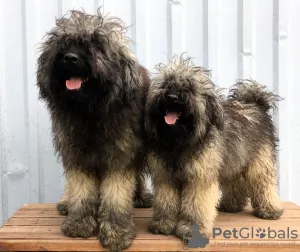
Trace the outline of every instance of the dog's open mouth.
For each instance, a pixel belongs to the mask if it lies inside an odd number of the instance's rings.
[[[83,84],[88,81],[88,78],[78,77],[72,77],[74,76],[70,77],[70,79],[67,79],[66,82],[66,88],[69,90],[77,90],[81,88],[82,84]]]
[[[180,115],[181,115],[181,112],[175,111],[171,111],[167,110],[166,113],[165,117],[164,115],[165,122],[169,125],[174,125],[177,121],[178,120]]]

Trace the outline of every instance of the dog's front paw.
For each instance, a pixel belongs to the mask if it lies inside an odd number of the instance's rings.
[[[60,215],[67,216],[68,214],[68,210],[67,203],[63,201],[59,202],[58,202],[56,206],[56,208]]]
[[[176,222],[173,220],[165,219],[162,219],[158,220],[153,220],[149,223],[148,227],[149,231],[150,231],[155,234],[160,234],[169,235],[174,234],[176,226]]]
[[[97,226],[97,221],[91,216],[79,217],[73,217],[69,215],[66,219],[62,224],[61,229],[63,233],[67,236],[72,237],[80,237],[87,238],[93,236],[98,225]]]
[[[217,207],[218,211],[222,212],[235,213],[243,211],[244,207],[243,205],[239,205],[231,204],[232,205],[226,204],[228,205],[221,203],[219,203],[221,204]]]
[[[109,249],[109,251],[115,251],[113,252],[121,251],[124,249],[128,248],[132,243],[136,236],[136,232],[135,227],[132,221],[131,221],[126,225],[118,225],[109,221],[103,221],[99,223],[99,233],[98,237],[102,246]]]
[[[282,215],[283,213],[283,209],[281,208],[270,206],[264,208],[256,207],[254,210],[253,214],[257,217],[264,219],[275,220],[279,219]]]
[[[150,208],[152,207],[153,199],[153,194],[149,193],[143,193],[135,197],[134,203],[134,207],[137,208]]]
[[[207,239],[209,236],[211,232],[210,231],[209,232],[210,228],[207,228],[199,227],[199,225],[192,224],[191,222],[183,220],[182,220],[177,224],[176,231],[176,235],[180,238],[185,242],[189,242],[194,234],[197,238],[199,234],[200,235],[201,235],[200,237]]]
[[[181,221],[177,224],[176,231],[176,236],[177,236],[182,239],[182,240],[186,242],[190,240],[192,236],[192,224],[189,222],[185,221]]]

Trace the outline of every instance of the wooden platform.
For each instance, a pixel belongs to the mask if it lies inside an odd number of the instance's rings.
[[[147,224],[151,217],[151,209],[136,209],[134,217],[138,232],[136,239],[128,251],[273,251],[300,251],[300,207],[292,203],[284,202],[285,212],[282,218],[277,221],[263,220],[252,216],[249,209],[237,214],[220,213],[215,224],[216,232],[231,230],[235,227],[239,232],[242,228],[242,236],[247,236],[247,232],[253,230],[253,238],[244,239],[240,237],[236,239],[232,237],[228,239],[221,235],[214,238],[210,238],[209,243],[205,248],[191,249],[186,246],[178,239],[172,236],[155,235],[151,234],[147,231]],[[54,204],[33,204],[29,205],[24,205],[0,230],[0,251],[104,251],[96,238],[84,239],[74,239],[66,237],[60,232],[60,225],[65,217],[59,216]],[[263,229],[268,233],[268,227],[281,235],[273,239],[265,237],[261,238],[257,236],[259,228]],[[282,238],[282,233],[280,230],[290,233],[289,237]],[[292,230],[296,230],[297,238],[290,238]],[[275,236],[273,231],[270,236]],[[226,231],[227,237],[230,231]]]

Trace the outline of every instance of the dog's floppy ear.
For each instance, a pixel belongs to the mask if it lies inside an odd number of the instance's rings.
[[[207,95],[207,111],[209,118],[210,122],[214,125],[219,129],[223,129],[224,123],[224,114],[222,106],[219,98],[216,94],[212,93]]]

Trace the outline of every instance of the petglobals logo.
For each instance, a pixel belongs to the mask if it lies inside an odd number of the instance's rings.
[[[221,245],[223,246],[227,244],[234,245],[234,240],[238,246],[241,246],[240,242],[245,240],[250,242],[255,238],[257,247],[257,237],[262,243],[258,242],[260,244],[266,245],[265,241],[271,246],[278,246],[280,243],[280,239],[282,239],[286,246],[286,242],[290,242],[289,246],[290,245],[295,245],[294,241],[299,237],[297,230],[287,227],[286,228],[277,230],[273,228],[269,227],[265,228],[247,227],[227,229],[218,228],[218,227],[213,228],[212,233],[209,239],[201,234],[200,234],[198,225],[194,223],[191,239],[184,240],[184,242],[187,241],[187,249],[192,248],[205,248],[209,243],[215,239],[215,241],[221,240],[223,242],[219,242],[215,243],[219,246]],[[183,249],[186,249],[184,245]]]
[[[294,239],[298,238],[298,235],[297,230],[292,229],[288,227],[284,229],[276,230],[270,227],[266,228],[256,228],[252,227],[248,228],[249,227],[246,227],[242,228],[238,228],[240,229],[235,228],[231,229],[232,230],[226,229],[224,230],[220,228],[213,228],[212,237],[214,239],[220,237],[222,237],[226,239],[251,239],[255,238],[266,239]]]

